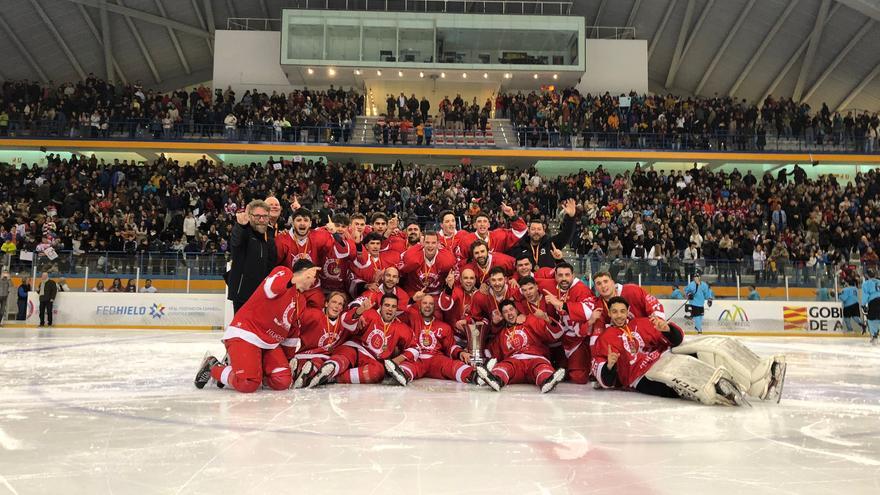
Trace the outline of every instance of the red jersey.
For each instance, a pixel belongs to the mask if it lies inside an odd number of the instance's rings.
[[[489,326],[492,334],[499,331],[504,323],[492,324],[492,316],[495,311],[499,311],[498,305],[505,299],[517,300],[521,293],[518,287],[514,287],[509,284],[505,288],[502,297],[498,298],[490,288],[489,294],[484,294],[478,291],[474,296],[470,316],[475,320],[482,320]]]
[[[455,343],[452,327],[434,316],[427,323],[415,305],[406,311],[402,319],[408,323],[413,332],[415,342],[421,359],[427,359],[437,355],[442,355],[457,359],[463,349]]]
[[[555,280],[555,269],[547,267],[542,267],[537,270],[532,272],[531,276],[537,281],[544,279]],[[523,278],[518,272],[514,271],[512,275],[513,280],[519,282]]]
[[[457,260],[462,260],[468,258],[467,253],[461,251],[461,246],[468,238],[473,236],[472,233],[462,230],[457,230],[452,235],[447,237],[442,231],[438,232],[438,238],[441,246],[453,253]]]
[[[567,314],[559,314],[554,307],[550,307],[549,315],[564,333],[562,343],[566,356],[570,356],[582,345],[589,345],[584,339],[591,334],[591,329],[586,322],[581,322]],[[573,307],[582,308],[592,308],[595,304],[595,299],[591,290],[579,279],[575,279],[568,291],[562,291],[558,286],[555,280],[540,279],[537,284],[542,293],[546,290],[567,304],[569,308]]]
[[[401,286],[410,294],[422,291],[434,295],[439,294],[449,272],[455,266],[456,262],[454,255],[449,251],[444,249],[439,249],[433,260],[429,263],[425,258],[422,245],[418,244],[405,251],[402,256],[402,264],[400,271],[402,281]]]
[[[310,229],[305,239],[301,240],[296,239],[292,229],[279,233],[275,238],[277,257],[280,266],[291,268],[297,259],[307,259],[311,261],[317,266],[323,268],[328,257],[334,257],[338,259],[343,259],[349,256],[352,244],[346,243],[342,246],[338,245],[330,232],[323,228]],[[315,286],[320,286],[319,280],[326,278],[323,269],[319,274],[320,278],[316,281]]]
[[[378,272],[390,267],[401,268],[401,256],[399,252],[390,250],[386,251],[381,251],[377,257],[374,257],[365,250],[357,256],[351,265],[351,270],[355,279],[370,283],[377,281],[376,276]]]
[[[322,289],[329,291],[335,291],[348,292],[348,286],[351,280],[352,275],[351,268],[352,263],[351,258],[351,253],[356,253],[356,247],[353,241],[346,239],[345,241],[346,247],[344,252],[341,247],[337,243],[334,247],[327,255],[319,273]],[[337,254],[347,254],[342,258]]]
[[[497,228],[488,232],[484,239],[474,232],[467,236],[463,236],[462,241],[459,246],[462,254],[469,254],[471,245],[475,240],[480,239],[488,243],[489,252],[505,252],[509,250],[518,243],[521,238],[528,232],[528,225],[519,217],[511,221],[509,228]]]
[[[613,387],[614,383],[604,383],[601,377],[602,368],[606,366],[609,347],[620,356],[614,368],[621,384],[628,388],[634,387],[637,381],[648,371],[664,352],[671,348],[671,343],[663,333],[656,329],[648,318],[637,318],[629,321],[624,327],[607,326],[591,347],[592,363],[592,372],[602,387],[609,388]],[[682,332],[677,328],[671,326],[671,332]]]
[[[300,316],[300,335],[301,343],[298,354],[322,354],[327,355],[349,338],[352,331],[356,329],[357,320],[354,316],[355,308],[342,313],[335,319],[330,319],[324,311],[314,308],[306,308]]]
[[[641,287],[635,284],[616,284],[616,295],[623,297],[629,304],[629,318],[647,318],[653,316],[666,319],[664,308],[657,298],[650,294]],[[569,305],[569,314],[573,321],[581,321],[586,322],[592,313],[593,307],[584,308],[582,305]],[[608,309],[604,299],[599,298],[594,301],[594,307],[603,307],[602,320],[597,321],[597,326],[600,322],[603,326],[611,323]]]
[[[472,312],[473,300],[478,291],[474,290],[475,291],[469,294],[459,285],[456,285],[450,293],[445,290],[441,293],[438,299],[437,306],[443,313],[444,320],[454,328],[457,321],[466,319]],[[461,338],[466,336],[462,333]]]
[[[486,269],[479,266],[476,261],[472,261],[461,266],[460,272],[466,269],[471,269],[475,274],[479,285],[487,283],[489,271],[498,266],[502,267],[508,276],[514,272],[515,258],[499,252],[489,253]]]
[[[523,359],[538,357],[550,358],[549,346],[561,338],[561,333],[554,333],[551,328],[542,320],[533,316],[527,316],[524,324],[505,325],[489,344],[487,350],[489,355],[500,360],[508,358]]]
[[[419,352],[415,345],[411,328],[396,318],[389,323],[385,322],[377,311],[372,309],[363,313],[359,320],[358,328],[354,337],[343,344],[353,347],[377,360],[383,360],[395,357],[403,353],[409,360],[414,361],[418,360]]]
[[[394,251],[398,253],[401,253],[407,249],[407,242],[406,233],[399,231],[394,233],[390,233],[388,236],[383,238],[380,249],[382,252],[389,251]],[[363,235],[365,236],[373,232],[372,227],[367,225],[364,230]]]
[[[234,316],[230,324],[225,330],[222,340],[237,338],[241,339],[263,349],[273,349],[280,345],[287,347],[297,347],[299,343],[299,330],[298,323],[299,317],[306,307],[306,298],[294,287],[288,287],[293,275],[290,269],[283,267],[276,267],[264,280],[247,301]]]

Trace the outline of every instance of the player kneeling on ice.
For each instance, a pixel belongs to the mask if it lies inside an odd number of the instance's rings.
[[[679,397],[707,404],[738,405],[748,404],[740,391],[750,389],[739,385],[737,379],[726,365],[743,362],[743,366],[747,365],[745,354],[751,352],[732,338],[727,349],[739,348],[724,359],[719,355],[713,355],[711,361],[705,353],[699,358],[692,356],[690,352],[701,353],[690,344],[682,345],[684,333],[680,328],[662,320],[652,321],[646,318],[638,318],[628,321],[629,305],[623,297],[613,297],[607,302],[611,321],[593,345],[593,372],[602,388],[622,387],[648,394],[666,397]],[[702,348],[705,338],[694,340],[694,345]],[[781,388],[781,374],[778,383]],[[774,388],[768,381],[768,388]],[[784,375],[784,366],[780,369]]]
[[[275,390],[284,390],[289,388],[292,382],[291,371],[284,347],[294,348],[299,345],[299,329],[296,321],[306,306],[306,299],[302,292],[310,288],[314,282],[319,269],[307,260],[297,260],[292,269],[278,266],[266,278],[234,316],[222,339],[227,350],[228,364],[220,363],[213,355],[206,356],[195,378],[195,386],[201,389],[213,378],[221,388],[228,385],[240,392],[248,393],[256,391],[263,383]]]
[[[415,345],[411,328],[397,318],[398,298],[393,294],[383,294],[380,301],[380,311],[372,310],[372,300],[366,298],[356,310],[352,319],[357,319],[357,326],[353,331],[352,338],[335,350],[308,383],[307,387],[311,388],[335,381],[341,383],[381,383],[386,373],[386,366],[382,361],[393,360],[396,365],[407,359],[418,360],[419,352]]]
[[[554,369],[549,360],[550,355],[549,346],[561,339],[564,331],[558,330],[556,334],[547,321],[532,315],[525,316],[520,314],[514,301],[506,298],[498,305],[503,321],[503,327],[489,344],[486,350],[486,354],[499,360],[491,371],[482,366],[477,367],[477,373],[481,379],[496,391],[509,384],[524,383],[536,383],[542,393],[549,393],[565,378],[565,368]]]
[[[386,371],[401,385],[405,386],[413,380],[424,377],[475,383],[477,375],[474,368],[467,364],[471,356],[455,343],[452,328],[437,317],[434,297],[426,294],[415,294],[419,299],[401,318],[408,323],[413,332],[419,354],[417,361],[408,356],[400,365],[391,360],[385,360]]]

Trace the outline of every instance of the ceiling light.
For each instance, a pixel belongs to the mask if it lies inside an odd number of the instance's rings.
[[[402,71],[398,71],[398,75],[399,77],[403,77],[403,73]]]
[[[354,72],[355,75],[361,75],[361,71],[356,69]]]
[[[419,72],[419,77],[422,78],[424,77],[424,73],[423,72]]]
[[[484,79],[488,79],[488,75],[487,73],[483,73],[483,77]]]
[[[556,74],[554,74],[553,77],[554,80],[557,80],[558,79],[558,75]]]
[[[308,74],[311,75],[315,72],[314,71],[312,68],[308,68],[307,71]]]
[[[445,78],[446,76],[445,72],[441,72],[440,76],[441,78]]]
[[[335,76],[336,74],[336,70],[332,68],[331,67],[328,71],[329,76]]]
[[[463,73],[462,76],[462,77],[466,79],[467,77],[467,73]]]
[[[509,73],[505,73],[504,77],[507,79],[509,79],[513,76]]]
[[[534,79],[538,79],[538,74],[534,74],[533,77]]]
[[[381,76],[382,74],[381,70],[377,70],[376,72],[377,76]]]

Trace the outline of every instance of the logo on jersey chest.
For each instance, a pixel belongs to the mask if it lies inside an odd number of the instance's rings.
[[[529,341],[527,333],[521,328],[517,327],[507,333],[505,343],[509,351],[525,348],[528,345]]]
[[[624,347],[631,357],[630,364],[634,364],[637,359],[637,354],[645,348],[645,343],[641,335],[636,332],[632,332],[632,338],[628,338],[627,333],[622,333],[620,337]]]
[[[437,345],[437,339],[432,330],[426,328],[421,331],[419,337],[419,346],[423,349],[434,350]]]
[[[332,258],[328,258],[323,267],[321,274],[330,279],[337,280],[341,280],[341,266],[338,260]]]
[[[388,346],[388,336],[381,328],[376,328],[369,332],[365,340],[367,347],[377,355],[379,355],[386,351]]]
[[[291,314],[296,312],[296,299],[292,299],[288,305],[283,312],[280,322],[277,317],[273,319],[274,323],[285,330],[289,331],[291,327]]]
[[[338,342],[339,338],[339,334],[335,332],[325,332],[319,339],[318,346],[326,350],[328,350],[332,347]]]
[[[292,264],[294,264],[299,260],[305,260],[314,261],[310,253],[306,251],[307,252],[296,253],[298,254],[293,255]]]

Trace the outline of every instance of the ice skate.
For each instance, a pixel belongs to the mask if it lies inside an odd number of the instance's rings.
[[[228,353],[220,360],[219,365],[224,366],[228,366],[229,364],[229,357]],[[225,384],[218,380],[216,383],[217,388],[221,389],[225,388]]]
[[[478,366],[476,369],[480,379],[495,391],[500,391],[504,385],[500,378],[499,378],[483,366]]]
[[[335,363],[331,362],[326,362],[309,381],[306,387],[310,389],[329,383],[335,373],[337,368]]]
[[[207,352],[201,364],[194,381],[195,386],[199,389],[203,389],[208,382],[212,379],[211,373],[211,369],[220,363],[213,355],[208,354]]]
[[[306,361],[299,372],[296,376],[291,388],[296,389],[301,389],[306,385],[306,381],[312,371],[314,367],[313,363],[310,361]]]
[[[779,403],[781,399],[783,389],[787,366],[784,361],[776,361],[772,364],[771,371],[771,377],[766,396],[765,395],[764,400],[771,400]]]
[[[872,336],[869,342],[872,345],[877,345],[878,343],[878,337],[879,336],[876,335]]]
[[[387,374],[396,380],[399,385],[406,387],[410,381],[407,376],[403,369],[396,363],[392,360],[389,359],[384,361],[384,364]]]
[[[726,378],[720,378],[716,385],[716,391],[725,405],[738,406],[742,406],[746,405],[751,407],[751,405],[741,393],[733,382]]]
[[[557,385],[562,382],[565,377],[566,370],[564,368],[560,368],[555,371],[541,384],[541,393],[548,393],[554,390]]]

